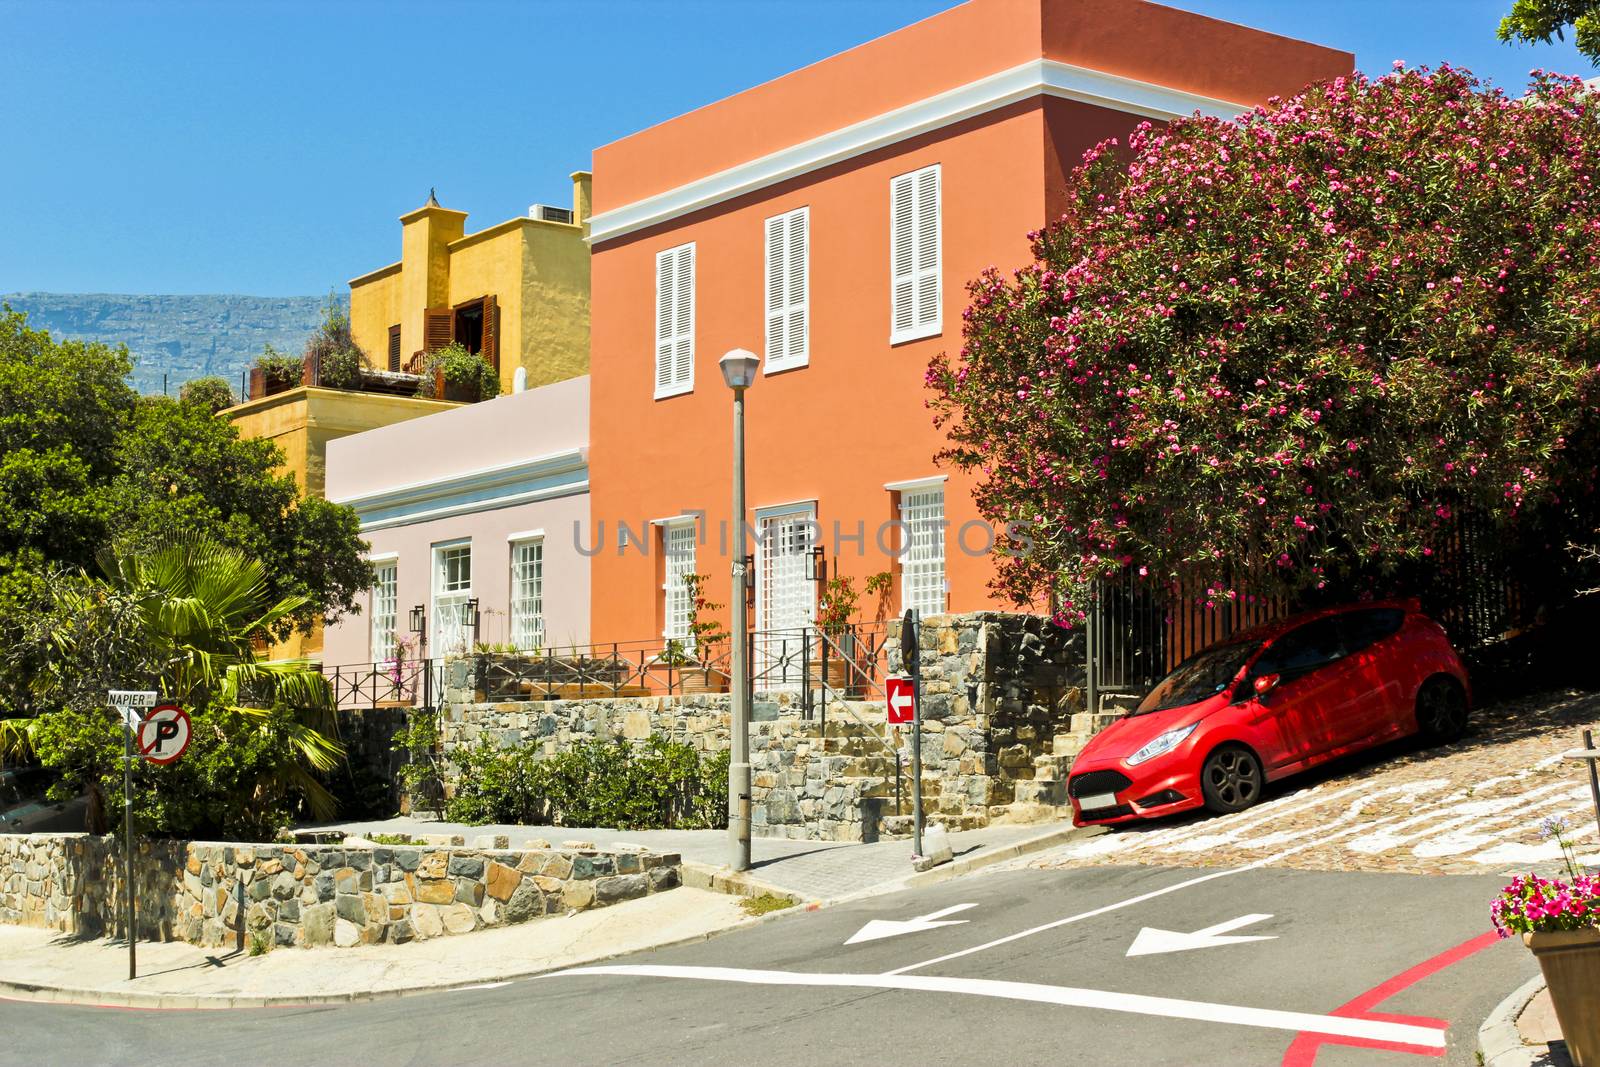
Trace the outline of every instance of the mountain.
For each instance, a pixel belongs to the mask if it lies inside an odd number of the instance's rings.
[[[326,297],[264,297],[240,295],[166,295],[15,293],[0,297],[14,309],[27,313],[31,327],[46,329],[58,337],[127,345],[136,360],[131,382],[142,393],[160,393],[165,373],[169,392],[176,394],[178,386],[192,378],[215,374],[227,378],[238,391],[241,373],[268,343],[285,352],[299,355],[307,338],[320,321]]]

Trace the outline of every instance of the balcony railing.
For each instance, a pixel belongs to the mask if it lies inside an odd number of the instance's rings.
[[[682,649],[681,644],[658,638],[646,641],[557,646],[513,652],[481,652],[447,658],[471,663],[471,680],[475,698],[488,702],[725,693],[731,681],[731,650],[724,641],[709,656]],[[803,715],[825,715],[828,701],[881,699],[886,668],[883,624],[858,624],[827,634],[814,627],[752,632],[748,640],[751,691],[798,694]],[[418,659],[323,667],[340,708],[398,705],[432,706],[442,695],[442,659]]]

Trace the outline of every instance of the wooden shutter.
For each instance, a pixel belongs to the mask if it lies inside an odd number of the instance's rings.
[[[802,208],[767,220],[766,235],[766,310],[767,363],[775,367],[804,364],[808,355],[808,249],[809,208]]]
[[[891,342],[934,335],[941,330],[941,301],[940,262],[941,257],[940,166],[934,165],[913,173],[899,176],[891,180]]]
[[[388,331],[387,365],[390,372],[398,372],[401,368],[401,328],[398,324],[390,327]]]
[[[659,396],[688,391],[693,388],[694,326],[694,243],[659,252],[656,258],[656,315],[655,394]]]
[[[497,300],[494,295],[487,295],[482,302],[482,343],[480,353],[498,372],[500,366],[499,357],[498,332],[499,321],[498,317]]]
[[[446,347],[454,340],[454,310],[448,307],[438,307],[425,309],[424,346],[425,351],[436,351]]]

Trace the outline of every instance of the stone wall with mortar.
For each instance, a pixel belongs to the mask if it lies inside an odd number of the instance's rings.
[[[604,906],[678,886],[682,876],[678,855],[637,849],[539,848],[478,848],[430,846],[231,844],[153,840],[140,843],[135,865],[139,937],[154,940],[181,940],[203,946],[239,945],[252,935],[266,947],[399,943],[524,922],[547,915]],[[114,837],[64,835],[0,835],[0,921],[84,936],[118,933],[125,929],[121,848]]]
[[[989,612],[929,618],[922,628],[923,790],[925,813],[957,829],[986,825],[1016,799],[1017,783],[1034,778],[1036,758],[1049,755],[1053,736],[1067,732],[1083,705],[1084,666],[1082,632],[1063,629],[1038,616]],[[911,729],[888,729],[882,702],[833,701],[807,718],[795,692],[754,694],[751,737],[753,827],[756,835],[821,840],[873,840],[879,833],[899,832],[911,809]],[[503,749],[537,743],[550,755],[583,738],[642,740],[656,734],[687,742],[708,755],[729,746],[730,696],[723,694],[486,703],[474,702],[472,661],[459,659],[447,667],[442,734],[445,751],[487,740]],[[897,634],[889,640],[889,669],[900,669]]]

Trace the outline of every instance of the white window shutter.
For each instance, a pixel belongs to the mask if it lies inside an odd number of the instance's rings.
[[[688,391],[693,388],[695,246],[691,243],[657,253],[656,350],[655,392],[658,397]]]
[[[920,328],[936,327],[940,319],[940,169],[936,166],[917,172],[915,185],[916,217],[916,326]]]
[[[786,216],[768,218],[766,225],[766,358],[768,364],[781,364],[785,361],[787,334],[785,317],[787,298]]]
[[[913,246],[914,222],[913,175],[901,175],[891,181],[891,252],[892,336],[896,338],[911,331],[914,324],[914,269]]]
[[[787,314],[786,318],[788,358],[792,361],[805,360],[808,356],[808,303],[809,209],[801,209],[789,215],[787,242]]]
[[[891,179],[891,343],[936,335],[941,331],[941,168],[938,164]]]
[[[656,258],[657,276],[655,388],[658,393],[671,387],[673,370],[672,350],[673,346],[673,322],[672,305],[674,290],[674,252],[659,252]]]
[[[804,365],[808,356],[809,208],[801,208],[766,220],[765,229],[766,286],[765,290],[766,358],[769,367],[775,370]]]

